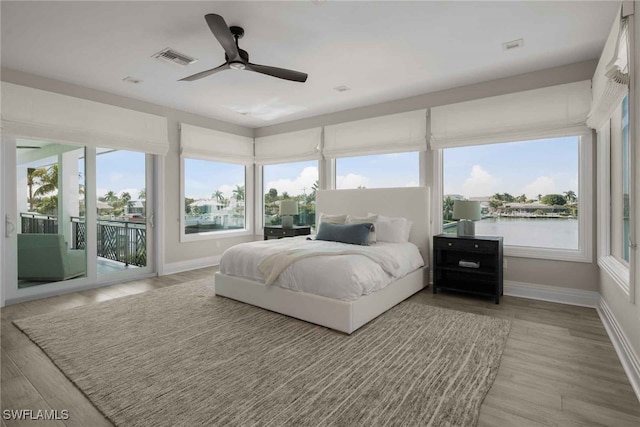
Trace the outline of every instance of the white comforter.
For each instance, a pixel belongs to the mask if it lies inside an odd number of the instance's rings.
[[[246,243],[234,246],[224,252],[220,265],[220,273],[236,276],[263,283],[265,279],[258,267],[265,258],[278,252],[311,248],[327,252],[345,250],[375,252],[388,260],[383,267],[368,256],[353,253],[338,255],[322,255],[302,258],[285,268],[273,283],[284,288],[311,293],[339,300],[352,301],[383,288],[393,281],[424,265],[424,262],[417,247],[411,243],[395,243],[379,242],[374,245],[366,247],[326,241],[306,240],[306,236]]]

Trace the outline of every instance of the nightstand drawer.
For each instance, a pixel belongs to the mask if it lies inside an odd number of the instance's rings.
[[[497,242],[490,241],[472,240],[457,239],[437,238],[435,245],[436,249],[450,249],[454,250],[477,251],[483,252],[494,251],[497,246]]]
[[[294,236],[294,231],[293,229],[289,230],[281,229],[265,229],[265,234],[270,237],[283,237]]]

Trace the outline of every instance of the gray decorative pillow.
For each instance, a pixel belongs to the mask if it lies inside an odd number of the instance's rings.
[[[316,240],[332,241],[358,245],[369,245],[369,233],[373,227],[373,223],[345,224],[333,224],[325,222],[321,222],[318,232],[316,236]]]

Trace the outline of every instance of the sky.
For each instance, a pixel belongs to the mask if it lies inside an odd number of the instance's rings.
[[[109,191],[113,191],[119,196],[124,192],[128,192],[133,200],[138,199],[139,192],[146,188],[145,181],[145,154],[137,152],[119,150],[99,154],[96,158],[96,193],[98,197],[102,197]]]
[[[444,169],[444,194],[458,194],[468,197],[490,196],[496,193],[509,193],[515,197],[525,193],[528,199],[537,199],[538,194],[561,194],[571,189],[578,195],[578,155],[579,137],[565,137],[542,140],[445,149],[443,163]]]

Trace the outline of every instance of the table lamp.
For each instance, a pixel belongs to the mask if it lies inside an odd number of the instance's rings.
[[[466,201],[456,200],[454,202],[452,219],[458,219],[457,234],[459,236],[475,236],[475,225],[473,221],[479,220],[482,218],[481,213],[481,205],[479,201]]]
[[[298,206],[297,201],[293,200],[282,200],[280,203],[280,215],[282,218],[282,228],[293,228],[293,215],[298,215]]]

